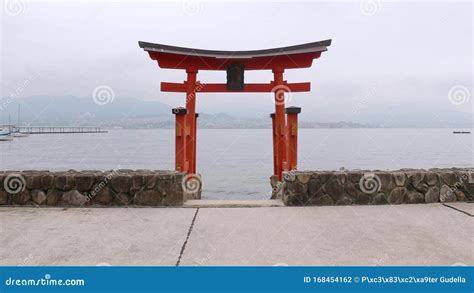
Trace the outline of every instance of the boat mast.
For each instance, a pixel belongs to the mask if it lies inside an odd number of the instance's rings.
[[[20,121],[20,109],[21,105],[19,104],[18,104],[18,110],[17,123],[17,127],[19,131]]]

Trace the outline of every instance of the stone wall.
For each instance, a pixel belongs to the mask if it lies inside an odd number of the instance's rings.
[[[404,169],[396,171],[298,171],[285,172],[282,184],[271,180],[274,188],[274,197],[280,195],[286,205],[297,205],[301,206],[310,205],[348,205],[355,204],[364,205],[428,203],[441,202],[470,201],[474,199],[474,169],[433,169],[425,170]]]
[[[25,205],[48,206],[73,206],[77,207],[90,206],[125,206],[129,205],[146,206],[181,206],[187,197],[186,186],[183,182],[185,174],[172,171],[126,170],[96,171],[71,171],[64,172],[32,171],[15,172],[11,171],[0,172],[0,205]]]

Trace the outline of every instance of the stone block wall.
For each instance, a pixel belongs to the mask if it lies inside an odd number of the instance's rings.
[[[318,205],[347,205],[356,204],[363,205],[396,204],[430,203],[439,202],[470,201],[474,199],[474,169],[431,169],[427,170],[417,169],[405,169],[394,171],[298,171],[285,172],[283,183],[271,183],[274,187],[274,197],[281,197],[286,205],[295,206]]]
[[[77,171],[71,170],[66,172],[32,171],[15,172],[11,171],[0,172],[0,205],[65,206],[81,207],[88,206],[126,206],[130,205],[143,206],[181,206],[187,198],[186,186],[183,182],[185,174],[172,171],[128,170],[94,171]]]

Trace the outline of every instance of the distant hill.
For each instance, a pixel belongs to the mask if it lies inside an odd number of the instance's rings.
[[[14,100],[0,111],[0,124],[7,124],[10,115],[12,125],[17,123],[17,106],[21,103],[21,125],[63,126],[72,125],[133,128],[173,128],[175,124],[174,116],[171,112],[171,106],[157,101],[147,101],[126,97],[115,97],[112,102],[100,106],[90,97],[60,96],[34,96]],[[375,127],[439,127],[468,128],[472,127],[473,117],[471,113],[466,113],[445,109],[437,111],[429,110],[422,107],[411,107],[407,105],[402,107],[364,109],[363,113],[348,116],[340,113],[335,110],[322,113],[314,113],[309,117],[314,117],[320,121],[310,121],[307,116],[300,120],[300,128],[352,128]],[[222,113],[211,114],[207,113],[200,113],[198,124],[200,128],[271,128],[271,121],[267,115],[260,117],[255,116],[243,118]],[[8,99],[2,99],[3,104]]]
[[[21,103],[21,120],[22,124],[40,125],[67,125],[76,124],[99,125],[110,124],[125,125],[124,121],[143,119],[149,117],[160,117],[163,119],[171,115],[171,106],[155,101],[143,101],[132,98],[116,98],[111,102],[104,105],[99,105],[90,97],[58,96],[54,97],[46,96],[33,96],[16,100],[9,105],[7,109],[3,111],[2,123],[8,123],[8,114],[10,114],[12,123],[16,123],[17,119],[17,105]]]

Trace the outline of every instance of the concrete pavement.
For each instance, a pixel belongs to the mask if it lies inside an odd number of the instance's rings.
[[[206,208],[201,207],[173,208],[49,208],[0,207],[0,265],[177,265],[235,265],[474,265],[473,203],[455,203],[450,205],[435,204],[365,206],[283,207],[253,207],[231,208],[222,207]]]
[[[22,208],[0,208],[1,237],[0,244],[0,265],[7,265],[156,265],[175,265],[195,211],[188,209],[144,208],[76,208],[72,209],[50,208]]]

